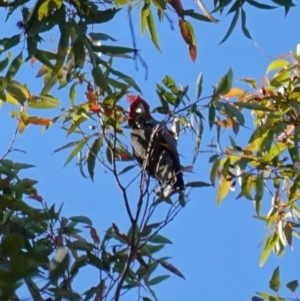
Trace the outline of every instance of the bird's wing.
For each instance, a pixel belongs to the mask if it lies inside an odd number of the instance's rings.
[[[177,143],[176,141],[169,130],[166,126],[164,122],[161,122],[156,128],[156,130],[155,130],[158,136],[158,138],[160,142],[163,146],[174,154],[178,164],[180,165],[179,155],[177,149]]]

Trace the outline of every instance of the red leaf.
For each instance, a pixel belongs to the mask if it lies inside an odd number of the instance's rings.
[[[193,44],[189,45],[189,50],[190,56],[193,61],[194,62],[195,62],[197,55],[197,49],[196,45],[191,45]]]
[[[36,195],[32,195],[28,196],[29,199],[33,199],[37,201],[42,202],[43,200],[42,196]]]
[[[100,239],[95,228],[94,227],[90,227],[90,234],[95,243],[100,243]]]
[[[170,0],[169,2],[170,4],[175,10],[179,16],[182,16],[183,8],[181,1],[182,0]]]
[[[51,122],[52,124],[52,120],[50,119],[40,118],[35,116],[33,117],[29,117],[24,120],[23,120],[25,124],[30,124],[28,123],[36,125],[48,126]]]
[[[171,264],[167,262],[162,261],[158,261],[160,264],[162,266],[169,271],[182,278],[185,279],[184,275],[175,267]]]
[[[121,161],[131,161],[133,160],[133,156],[131,154],[123,152],[124,153],[117,153],[115,154],[116,158],[116,160],[119,159]]]
[[[129,240],[127,236],[128,235],[122,234],[119,232],[119,229],[115,223],[113,223],[112,226],[114,230],[115,234],[116,232],[117,237],[118,237],[123,240],[127,242],[129,242]]]
[[[90,83],[88,83],[86,95],[87,98],[89,103],[96,104],[97,102],[97,96],[94,89]]]
[[[182,20],[184,19],[179,19],[179,25],[181,33],[182,36],[185,41],[188,45],[192,42],[191,41],[187,25],[186,21]]]
[[[89,109],[91,112],[98,113],[102,112],[101,108],[96,104],[92,103],[89,105]]]

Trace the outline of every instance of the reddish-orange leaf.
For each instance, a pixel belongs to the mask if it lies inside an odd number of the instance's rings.
[[[33,117],[29,117],[25,120],[23,120],[25,124],[30,124],[28,123],[36,125],[48,126],[51,122],[52,124],[52,120],[50,119],[40,118],[35,116]]]
[[[113,223],[112,226],[114,230],[114,231],[119,238],[128,242],[129,241],[128,237],[124,234],[121,234],[119,231],[119,229],[115,223]]]
[[[108,117],[112,115],[114,111],[113,109],[105,108],[104,111],[104,115]]]
[[[175,10],[179,16],[181,16],[183,11],[183,7],[181,1],[182,0],[170,0],[169,2],[170,4]]]
[[[98,113],[102,112],[101,108],[96,104],[91,103],[89,106],[89,109],[91,112]]]
[[[120,153],[116,154],[116,159],[119,159],[121,161],[129,161],[133,160],[133,158],[131,154],[123,152],[124,153]]]
[[[189,50],[190,56],[193,61],[194,62],[195,62],[197,55],[197,49],[196,45],[194,45],[190,44],[189,46]]]
[[[186,21],[182,19],[179,19],[179,25],[181,33],[182,36],[185,41],[188,45],[192,42],[191,41],[187,25]]]
[[[36,195],[31,195],[27,197],[30,199],[32,199],[37,201],[42,202],[43,200],[42,196]]]
[[[100,243],[100,239],[95,228],[94,227],[90,227],[90,234],[95,243]]]
[[[112,114],[114,118],[114,109],[105,108],[104,111],[104,115],[108,117],[110,117]],[[116,118],[117,122],[121,123],[121,121],[122,123],[124,119],[121,112],[120,111],[116,111]]]
[[[97,96],[93,87],[90,83],[88,83],[87,88],[86,96],[89,102],[93,104],[96,104],[97,102]]]

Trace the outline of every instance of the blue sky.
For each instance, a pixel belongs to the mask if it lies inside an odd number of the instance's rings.
[[[294,239],[294,251],[287,249],[283,258],[277,258],[272,254],[263,268],[259,267],[261,244],[267,231],[262,222],[253,218],[254,212],[252,203],[244,199],[235,200],[236,193],[229,194],[219,209],[216,203],[216,189],[212,188],[195,189],[191,194],[191,201],[161,234],[171,239],[173,243],[160,252],[160,256],[171,256],[170,262],[176,266],[185,276],[186,280],[173,276],[163,283],[154,287],[160,300],[250,300],[255,291],[269,290],[268,283],[273,270],[280,264],[283,284],[294,279],[300,279],[298,256],[300,244]],[[139,21],[139,11],[133,10],[133,16],[138,47],[149,68],[148,79],[145,80],[142,66],[136,71],[133,60],[114,59],[115,67],[132,76],[142,89],[144,98],[154,107],[160,103],[155,92],[156,83],[160,83],[166,74],[172,76],[179,85],[189,85],[189,94],[191,99],[195,98],[196,79],[199,73],[203,71],[204,77],[202,96],[207,96],[211,94],[213,86],[231,67],[234,73],[234,86],[239,85],[238,80],[244,77],[255,77],[259,83],[273,57],[295,50],[300,41],[299,30],[299,7],[292,9],[285,18],[283,8],[265,12],[248,6],[245,8],[247,15],[247,25],[253,38],[252,41],[243,36],[239,22],[231,37],[223,44],[219,45],[229,26],[232,16],[216,16],[222,21],[218,24],[203,23],[191,20],[196,35],[198,50],[198,57],[194,65],[189,57],[187,48],[179,32],[177,16],[173,13],[168,15],[174,22],[175,31],[172,31],[167,20],[157,25],[162,53],[156,50],[147,33],[141,39]],[[82,178],[74,160],[63,170],[63,166],[70,150],[52,155],[53,150],[80,137],[66,138],[58,123],[42,134],[41,127],[30,126],[22,136],[18,136],[14,147],[26,150],[26,154],[14,152],[9,158],[19,162],[33,163],[37,168],[25,171],[24,176],[39,180],[38,190],[48,204],[58,204],[64,203],[63,216],[85,215],[92,219],[100,237],[104,236],[104,232],[114,221],[122,232],[126,232],[129,224],[121,196],[111,175],[103,172],[98,164],[96,171],[95,182]],[[125,9],[113,22],[99,26],[94,32],[106,32],[118,40],[119,45],[131,47],[131,39]],[[0,112],[0,155],[4,153],[13,134],[16,121],[8,117],[12,106],[4,104]],[[34,93],[38,93],[42,85],[41,80],[35,78],[39,64],[22,66],[17,78],[22,83],[28,82]],[[186,174],[185,181],[200,180],[209,182],[210,169],[207,162],[209,155],[200,154],[194,168],[194,174]],[[179,151],[183,156],[182,165],[191,165],[194,142],[189,135],[179,139]],[[19,18],[17,14],[4,24],[6,14],[3,8],[0,12],[0,39],[19,30],[13,26]],[[91,271],[84,278],[77,282],[76,289],[81,292],[83,286],[97,284],[97,275]],[[210,132],[207,122],[207,111],[202,113],[206,117],[202,150],[216,133]],[[70,106],[68,92],[58,91],[54,89],[51,94],[61,100],[66,107]],[[77,91],[77,103],[84,102],[84,86]],[[52,116],[58,112],[47,112],[31,111],[32,115]],[[183,4],[185,8],[193,8],[199,13],[199,8],[192,2]],[[270,198],[267,194],[264,200],[268,209]],[[56,36],[45,35],[46,43]],[[293,297],[286,290],[283,297]],[[252,127],[252,120],[248,118],[247,126]],[[224,132],[225,141],[231,132]],[[244,141],[245,137],[240,137],[236,141]],[[30,204],[40,206],[29,199]],[[17,54],[21,49],[17,49],[12,53]],[[131,194],[134,203],[134,190]],[[162,115],[155,115],[158,120]],[[164,275],[169,273],[159,270]],[[24,291],[24,298],[28,297]]]

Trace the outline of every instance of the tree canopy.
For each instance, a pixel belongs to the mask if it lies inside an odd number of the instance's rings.
[[[259,265],[264,266],[271,253],[281,257],[288,248],[293,248],[293,238],[299,238],[300,209],[298,205],[299,194],[300,164],[298,142],[300,105],[300,45],[293,51],[273,59],[261,80],[245,76],[237,83],[229,63],[226,73],[218,73],[218,80],[208,94],[204,95],[205,73],[201,72],[192,84],[196,87],[196,94],[191,92],[190,83],[178,84],[172,74],[166,74],[163,79],[157,78],[156,90],[157,101],[150,103],[152,112],[162,120],[179,139],[179,151],[182,138],[186,144],[182,170],[186,174],[184,198],[176,194],[166,198],[157,192],[157,181],[151,180],[145,169],[139,167],[133,156],[128,137],[128,96],[141,94],[147,99],[143,85],[127,70],[137,69],[147,79],[149,74],[156,66],[148,65],[146,55],[162,51],[158,25],[177,29],[165,44],[172,48],[174,38],[187,46],[187,52],[183,53],[174,47],[174,52],[189,58],[191,65],[197,61],[201,44],[196,39],[196,33],[202,26],[221,24],[222,37],[220,43],[229,43],[232,35],[239,25],[245,39],[252,39],[251,29],[246,22],[249,8],[270,15],[275,10],[282,9],[287,18],[296,6],[291,0],[271,0],[268,4],[250,0],[214,0],[212,4],[199,0],[191,5],[178,0],[126,1],[122,0],[108,1],[17,0],[13,1],[0,1],[0,11],[11,31],[0,34],[0,103],[5,114],[2,121],[13,134],[7,144],[0,143],[0,297],[9,300],[21,300],[24,286],[33,300],[59,300],[65,298],[71,300],[119,300],[128,297],[144,301],[159,300],[155,286],[173,275],[185,279],[185,275],[176,265],[176,260],[162,254],[173,241],[161,232],[193,201],[194,191],[204,195],[206,189],[216,188],[217,194],[216,204],[220,207],[232,189],[235,198],[253,201],[255,218],[262,221],[265,232]],[[79,215],[66,217],[61,204],[49,205],[37,182],[43,179],[55,191],[55,175],[49,175],[46,170],[38,172],[33,179],[31,170],[36,162],[16,161],[19,153],[26,152],[28,136],[34,126],[39,127],[51,138],[52,152],[65,154],[64,162],[57,163],[66,169],[77,160],[78,177],[87,178],[92,182],[99,176],[108,177],[119,191],[118,208],[113,209],[123,212],[128,224],[114,221],[103,230],[97,229],[90,217]],[[273,292],[258,292],[251,300],[283,300],[279,266],[270,277],[269,287]],[[80,292],[77,287],[81,277],[89,277],[89,267],[98,272],[96,278]],[[147,31],[154,47],[143,52],[139,47],[143,43],[140,34]],[[194,173],[195,165],[208,161],[207,177]],[[297,280],[291,279],[285,284],[296,300]],[[111,197],[108,187],[99,187],[99,194],[104,200]],[[36,157],[44,156],[39,150],[42,138],[35,136]],[[114,38],[114,31],[124,32],[125,39],[120,42]],[[17,139],[23,139],[22,148],[15,147]],[[84,198],[82,205],[97,208]],[[67,141],[60,145],[56,143],[64,135]],[[181,69],[181,61],[169,63]],[[170,59],[161,53],[162,60]],[[110,212],[112,221],[116,212]],[[117,17],[123,12],[123,18]]]

